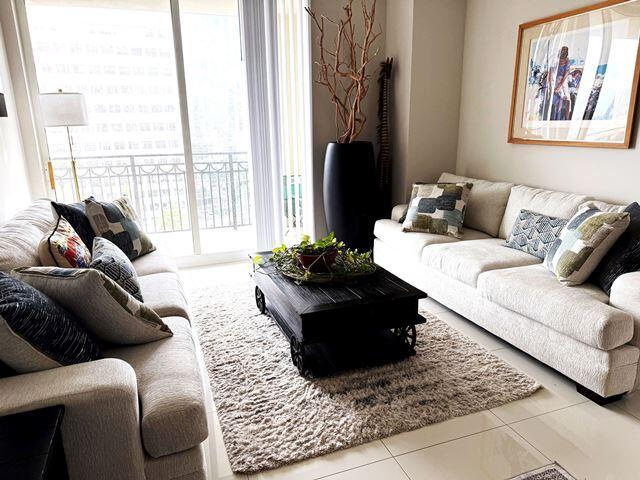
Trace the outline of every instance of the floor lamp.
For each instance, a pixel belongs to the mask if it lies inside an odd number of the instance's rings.
[[[84,126],[88,124],[88,119],[84,95],[80,93],[70,93],[59,90],[57,93],[46,93],[40,95],[40,100],[41,110],[45,127],[65,127],[68,141],[71,161],[71,170],[77,201],[81,199],[76,167],[76,163],[73,152],[73,141],[70,132],[70,127],[77,126]],[[53,188],[55,189],[55,185],[53,182],[53,166],[50,158],[48,165],[50,180]]]

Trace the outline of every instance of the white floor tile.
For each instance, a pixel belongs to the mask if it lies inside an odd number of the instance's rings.
[[[625,410],[633,415],[639,419],[640,419],[640,391],[637,391],[631,394],[623,396],[623,398],[614,404]]]
[[[618,407],[601,407],[591,402],[587,402],[516,423],[510,426],[548,457],[562,465],[576,478],[592,480],[637,480],[640,476],[640,456],[638,452],[640,444],[640,422],[634,417]]]
[[[450,312],[451,310],[442,304],[433,299],[429,297],[424,299],[419,300],[419,306],[434,314],[437,314],[446,312]]]
[[[444,321],[452,327],[461,332],[474,341],[489,350],[497,350],[511,346],[508,343],[504,341],[483,329],[472,322],[452,311],[437,314],[438,318]]]
[[[398,463],[393,459],[388,459],[382,461],[326,477],[322,477],[323,480],[410,480],[402,470]]]
[[[415,430],[409,432],[405,432],[382,440],[392,454],[395,456],[434,445],[494,428],[504,425],[495,415],[488,411],[482,411],[476,413],[452,419]]]
[[[366,444],[335,452],[319,457],[303,461],[276,469],[263,472],[248,477],[252,480],[266,480],[270,479],[285,480],[312,480],[348,470],[392,457],[381,441],[375,441]]]
[[[588,400],[576,391],[575,384],[557,372],[522,352],[512,348],[492,352],[517,369],[533,378],[543,385],[543,388],[526,398],[491,409],[493,413],[506,423],[511,423],[587,401]]]
[[[397,457],[399,463],[412,480],[489,480],[504,479],[549,463],[547,459],[508,427],[504,426],[499,428],[476,434]]]

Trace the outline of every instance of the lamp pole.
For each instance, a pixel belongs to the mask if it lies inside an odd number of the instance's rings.
[[[69,126],[65,126],[66,130],[68,139],[69,147],[71,162],[71,168],[74,185],[76,195],[76,199],[79,203],[81,200],[81,198],[78,178],[77,173],[76,162],[73,153],[73,145],[72,138],[70,132]]]

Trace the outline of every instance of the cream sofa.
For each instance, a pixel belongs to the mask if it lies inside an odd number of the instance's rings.
[[[189,320],[189,311],[174,261],[159,250],[134,260],[145,302],[158,313],[174,332],[172,337],[143,345],[114,348],[103,351],[105,358],[101,360],[43,371],[0,378],[0,416],[60,404],[66,406],[61,435],[71,479],[205,479],[205,467],[203,443],[208,436],[205,402],[205,386],[194,337]],[[0,227],[0,270],[7,271],[20,266],[38,265],[37,244],[52,223],[50,203],[41,199]]]
[[[535,256],[503,246],[521,208],[553,216],[570,218],[581,204],[592,199],[586,196],[538,189],[502,182],[490,182],[445,173],[439,178],[441,182],[468,181],[474,183],[468,203],[463,238],[459,240],[451,237],[424,233],[404,233],[398,220],[406,210],[406,204],[395,207],[391,219],[378,220],[375,225],[374,258],[377,263],[425,292],[434,299],[572,379],[578,384],[578,390],[597,401],[606,402],[639,388],[638,362],[640,351],[640,272],[628,273],[618,278],[613,285],[610,297],[598,287],[592,284],[570,287],[560,284]],[[599,208],[617,210],[625,207],[599,202]]]

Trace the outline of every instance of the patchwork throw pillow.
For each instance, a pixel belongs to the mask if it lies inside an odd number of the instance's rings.
[[[93,259],[89,266],[102,272],[113,280],[138,301],[143,302],[139,284],[136,272],[131,262],[125,254],[115,245],[104,237],[95,237],[93,247]]]
[[[41,291],[75,316],[82,325],[99,340],[116,344],[137,344],[146,343],[171,336],[172,332],[154,311],[134,298],[114,281],[103,273],[94,269],[65,269],[53,267],[26,267],[13,270],[14,276]]]
[[[413,184],[409,202],[408,201],[408,206],[411,205],[412,201],[420,194],[420,196],[429,196],[432,190],[433,190],[434,184],[428,184],[424,182],[417,182]],[[405,209],[404,215],[400,216],[399,223],[403,223],[405,221],[407,212],[408,211],[408,207],[406,211]]]
[[[147,235],[140,227],[137,216],[126,198],[122,197],[112,202],[99,202],[92,197],[85,200],[86,213],[95,235],[106,238],[120,248],[127,256],[131,260],[153,251],[155,247]]]
[[[91,361],[102,357],[99,347],[86,330],[66,311],[46,296],[31,286],[0,271],[0,360],[18,373],[24,373],[44,370],[62,366]]]
[[[403,223],[403,232],[423,232],[461,237],[466,204],[473,183],[462,183],[441,183],[433,185],[430,195],[422,196],[418,193],[409,206],[405,221]]]
[[[505,246],[525,252],[544,260],[549,249],[567,223],[566,219],[556,218],[523,209],[520,212],[511,232],[506,240]]]
[[[95,235],[85,211],[85,207],[84,203],[63,204],[51,201],[51,206],[55,217],[63,216],[68,221],[87,247],[91,249],[93,242]]]
[[[84,243],[68,221],[64,217],[58,216],[53,229],[45,235],[38,247],[38,252],[41,264],[47,266],[57,266],[67,268],[87,268],[91,260],[91,253],[88,247]]]
[[[590,278],[591,282],[598,285],[609,295],[614,281],[618,277],[626,273],[640,271],[640,206],[636,201],[624,209],[630,216],[630,222],[629,226],[612,247],[602,260]]]
[[[577,285],[585,282],[609,250],[626,229],[630,223],[629,212],[604,212],[595,207],[594,203],[585,203],[568,222],[550,248],[545,259],[545,266],[551,271],[555,273],[560,282],[569,285]]]

